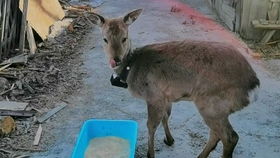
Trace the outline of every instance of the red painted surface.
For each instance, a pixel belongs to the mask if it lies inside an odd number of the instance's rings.
[[[158,3],[165,3],[169,6],[173,6],[173,8],[171,7],[170,10],[175,16],[177,15],[181,15],[186,16],[186,21],[181,22],[184,24],[191,23],[196,25],[200,25],[200,27],[205,27],[205,28],[209,33],[214,34],[214,36],[218,37],[220,42],[224,42],[229,43],[233,45],[237,48],[244,54],[249,54],[253,53],[251,49],[248,48],[246,44],[239,40],[232,32],[228,31],[222,26],[203,14],[187,5],[186,3],[183,3],[178,0],[150,0],[153,1],[158,1]],[[205,1],[205,5],[209,5],[207,1]],[[176,9],[174,11],[174,8],[178,8]]]

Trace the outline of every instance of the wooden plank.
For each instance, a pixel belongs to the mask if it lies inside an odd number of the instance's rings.
[[[2,44],[3,42],[1,36],[2,38],[2,24],[1,26],[2,22],[2,17],[3,19],[2,13],[3,9],[2,8],[2,4],[3,4],[5,0],[1,0],[3,1],[0,1],[0,58],[1,60],[2,50]]]
[[[252,24],[255,28],[262,29],[280,29],[280,24],[270,24],[268,20],[267,23],[268,24],[260,24],[262,23],[258,20],[254,20],[253,19]]]
[[[213,0],[207,0],[211,7],[213,8]]]
[[[33,31],[29,23],[27,23],[27,38],[29,45],[30,52],[31,54],[35,54],[37,48],[36,45],[34,37]]]
[[[1,110],[0,108],[0,116],[8,116],[23,117],[31,117],[35,115],[35,112],[31,111],[19,110],[15,111],[11,110]]]
[[[3,12],[3,13],[1,24],[2,24],[1,28],[2,26],[1,30],[2,34],[1,32],[1,38],[0,36],[1,40],[1,44],[3,42],[4,38],[5,24],[6,19],[5,21],[6,16],[7,4],[7,0],[4,0],[3,3],[3,9],[4,7]]]
[[[17,77],[14,73],[0,72],[0,76],[3,77],[10,79],[17,79],[20,77]]]
[[[222,4],[222,9],[220,15],[221,18],[230,29],[231,30],[233,30],[234,26],[235,16],[235,9],[231,7],[226,4]]]
[[[223,1],[221,0],[215,0],[214,4],[215,2],[214,6],[216,10],[219,15],[219,16],[223,13],[221,13]]]
[[[12,64],[8,64],[2,67],[0,67],[0,72],[4,70]]]
[[[274,21],[278,20],[278,17],[280,4],[275,2],[271,2],[269,7],[267,15],[268,15],[268,18],[270,21]],[[266,25],[261,25],[267,28],[273,29],[274,30],[270,30],[265,33],[265,35],[260,42],[264,44],[268,42],[272,38],[276,31],[276,29],[280,29],[280,24],[270,24]],[[256,26],[255,24],[254,26]]]
[[[14,18],[14,14],[15,10],[13,8],[11,11],[9,20],[11,24],[10,25],[9,32],[7,36],[7,41],[8,41],[6,55],[5,53],[4,57],[6,57],[8,54],[7,53],[9,53],[11,49],[11,46],[13,42],[13,39],[12,38],[15,27]],[[10,9],[13,5],[14,7],[14,2],[16,1],[12,0],[10,5]]]
[[[13,33],[12,31],[11,37],[13,41],[11,45],[11,48],[14,49],[15,49],[16,46],[18,42],[17,43],[16,39],[18,35],[17,36],[18,24],[18,18],[19,14],[18,9],[14,9],[14,13],[13,22],[14,27],[12,29]],[[18,6],[18,3],[20,2],[16,1],[12,1],[14,2],[13,6]]]
[[[0,65],[13,64],[26,64],[28,59],[28,55],[26,54],[21,54],[10,58],[6,60],[1,63],[0,64]]]
[[[278,24],[266,24],[268,25],[256,24],[255,22],[254,26],[255,28],[264,29],[265,29],[280,30],[280,25]]]
[[[242,9],[241,16],[241,23],[240,34],[244,37],[248,36],[247,35],[247,29],[249,20],[249,16],[251,7],[252,0],[243,0],[242,6],[241,9],[242,7],[241,11]]]
[[[280,3],[280,0],[270,0],[270,2]]]
[[[268,15],[268,19],[274,21],[278,19],[279,9],[279,7],[280,3],[272,3],[270,7],[269,6]]]
[[[4,149],[0,149],[1,152],[12,154],[14,152],[12,151],[6,150]]]
[[[27,19],[32,28],[37,32],[40,37],[44,40],[46,39],[49,32],[50,26],[51,26],[57,21],[62,19],[66,15],[65,14],[58,0],[29,0],[28,8]],[[23,1],[25,0],[20,0],[20,4],[19,7],[22,11],[23,9]]]
[[[1,23],[2,27],[1,25],[1,35],[0,39],[1,37],[0,43],[1,41],[0,51],[1,49],[0,60],[2,56],[2,55],[5,50],[4,49],[5,44],[2,44],[6,41],[4,41],[5,29],[6,16],[7,4],[7,0],[4,0],[3,5],[3,9],[4,7],[3,12],[3,17]]]
[[[4,0],[3,0],[1,1],[0,2],[0,47],[1,50],[1,45],[2,41],[1,42],[2,30],[2,26],[1,28],[2,24],[1,26],[2,20],[2,14],[3,8],[2,10],[2,5],[4,2]],[[1,53],[1,51],[0,49],[0,53]]]
[[[26,26],[26,19],[28,8],[28,0],[24,0],[23,9],[22,20],[21,27],[20,38],[19,49],[22,54],[24,51],[25,38]]]
[[[261,19],[266,19],[267,16],[268,2],[267,0],[243,0],[242,7],[241,25],[240,29],[240,33],[243,38],[257,40],[261,39],[261,38],[263,34],[263,30],[256,29],[253,27],[252,26],[252,20]]]
[[[14,48],[15,42],[15,38],[16,38],[15,34],[17,25],[17,9],[13,9],[13,6],[17,6],[17,1],[13,0],[11,1],[11,5],[10,7],[12,8],[11,12],[10,21],[11,25],[9,33],[8,40],[9,41],[8,44],[7,48],[9,51]]]
[[[30,93],[34,94],[35,92],[33,88],[28,84],[24,82],[23,84],[25,88],[26,87]]]
[[[238,32],[239,34],[241,22],[241,11],[242,13],[241,8],[241,3],[243,3],[239,0],[235,3],[238,3],[236,4],[235,13],[235,21],[234,28],[234,32]]]
[[[11,88],[0,93],[0,97],[1,96],[13,90],[15,85],[16,84],[12,84]]]
[[[266,43],[271,39],[274,34],[275,34],[276,30],[269,30],[271,31],[267,31],[265,34],[265,35],[260,42],[261,43],[265,44]]]
[[[9,42],[8,39],[8,34],[10,33],[9,30],[10,22],[9,24],[11,8],[10,4],[11,6],[11,1],[8,1],[7,4],[6,8],[7,8],[6,20],[5,24],[4,37],[4,41],[8,42],[4,45],[3,57],[4,56],[5,58],[9,50],[7,49],[8,47]]]
[[[48,112],[43,116],[37,119],[38,124],[39,123],[42,123],[58,112],[64,108],[64,106],[65,108],[67,104],[63,102],[59,104],[61,104],[61,105],[53,109]]]
[[[33,145],[37,145],[35,146],[39,145],[39,142],[41,137],[42,131],[42,127],[40,123],[34,139],[33,144]]]
[[[24,110],[28,104],[28,103],[21,102],[7,101],[0,101],[0,110]]]

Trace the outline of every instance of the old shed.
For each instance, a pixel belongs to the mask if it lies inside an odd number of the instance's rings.
[[[207,0],[216,11],[218,15],[223,21],[231,30],[240,34],[243,38],[253,40],[260,41],[264,43],[268,42],[271,38],[280,39],[279,33],[280,29],[280,0]]]

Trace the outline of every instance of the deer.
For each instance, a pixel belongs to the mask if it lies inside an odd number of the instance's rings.
[[[154,141],[155,132],[161,122],[165,132],[164,143],[169,146],[174,145],[174,139],[171,133],[168,122],[171,114],[172,103],[180,101],[192,101],[195,105],[207,126],[209,127],[209,136],[208,141],[198,158],[205,158],[209,156],[210,152],[214,150],[218,142],[221,141],[223,145],[223,149],[222,158],[231,158],[239,138],[238,134],[233,128],[228,118],[230,114],[240,110],[249,105],[251,92],[260,86],[260,82],[255,72],[245,57],[233,46],[229,44],[218,42],[202,41],[187,39],[180,41],[172,41],[161,43],[156,43],[133,49],[132,50],[131,41],[128,35],[128,28],[139,16],[143,9],[137,9],[128,13],[124,16],[115,18],[106,18],[99,14],[95,13],[90,16],[90,21],[99,26],[104,42],[103,46],[109,65],[119,78],[119,82],[124,83],[133,97],[144,99],[147,105],[148,119],[147,118],[148,138],[148,147],[147,158],[155,158]]]

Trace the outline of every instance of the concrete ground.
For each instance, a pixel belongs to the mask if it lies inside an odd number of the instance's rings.
[[[119,16],[133,9],[140,8],[144,8],[144,12],[134,24],[130,27],[130,36],[135,47],[137,47],[156,42],[175,40],[192,39],[224,42],[233,44],[246,56],[261,80],[261,85],[258,100],[241,111],[231,115],[230,119],[235,130],[239,133],[240,139],[234,152],[234,158],[273,158],[280,157],[280,81],[271,71],[266,69],[265,63],[260,60],[254,60],[248,55],[249,49],[231,33],[218,24],[189,7],[190,6],[207,15],[212,19],[217,19],[213,13],[208,7],[205,1],[201,0],[184,0],[184,2],[177,2],[170,0],[108,0],[97,9],[104,15],[111,17]],[[99,29],[94,29],[88,36],[85,42],[84,63],[82,67],[88,72],[88,77],[84,80],[85,88],[81,89],[78,96],[73,96],[68,99],[69,106],[61,112],[45,126],[51,130],[53,137],[56,141],[54,145],[50,147],[49,151],[44,153],[35,153],[32,157],[57,158],[63,158],[70,157],[72,151],[81,126],[84,121],[91,118],[116,119],[129,119],[136,120],[139,124],[139,132],[137,146],[136,158],[141,158],[146,156],[147,146],[147,130],[146,126],[147,114],[146,107],[144,101],[133,98],[127,90],[111,86],[109,81],[112,71],[110,70],[102,49],[102,39]],[[164,135],[163,128],[160,126],[157,132],[156,139],[156,158],[165,158],[174,157],[178,158],[195,157],[199,154],[206,142],[208,137],[208,129],[202,120],[195,107],[192,102],[179,102],[174,105],[170,122],[171,130],[175,139],[175,144],[171,147],[166,146],[163,142]],[[211,153],[210,158],[218,158],[222,151],[222,147],[220,143],[217,148]],[[181,12],[171,14],[170,10],[173,5],[181,8]]]

